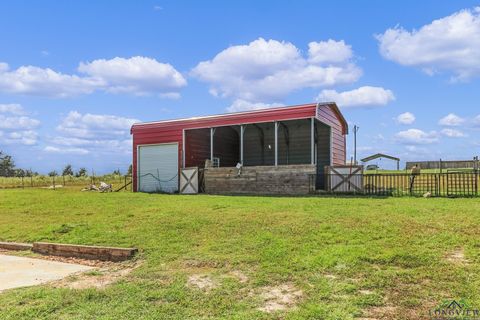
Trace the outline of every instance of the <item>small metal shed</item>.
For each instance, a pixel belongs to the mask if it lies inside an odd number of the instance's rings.
[[[365,163],[376,159],[383,158],[389,159],[395,161],[396,161],[397,166],[397,170],[399,170],[400,166],[400,158],[380,153],[378,153],[362,159],[361,158],[361,162]]]

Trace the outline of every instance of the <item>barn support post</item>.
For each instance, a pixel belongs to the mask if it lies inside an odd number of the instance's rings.
[[[245,129],[244,125],[240,125],[240,162],[243,166],[244,160],[244,133]]]
[[[213,158],[214,152],[213,154],[214,147],[213,142],[214,144],[214,138],[215,128],[210,128],[210,159],[212,162],[212,166],[213,164]]]
[[[278,126],[279,126],[277,121],[275,121],[274,124],[274,152],[275,166],[278,166]]]
[[[183,129],[182,132],[182,168],[185,168],[185,160],[186,162],[185,153],[186,148],[185,146],[186,136],[185,129]]]
[[[288,126],[285,123],[281,122],[280,121],[279,126],[281,125],[283,127],[285,143],[286,143],[286,163],[288,166],[290,157],[289,158],[290,152],[290,138]]]
[[[253,124],[253,128],[254,126],[258,131],[260,136],[261,152],[261,160],[262,158],[261,164],[264,165],[265,163],[265,145],[264,132],[262,128],[257,124]]]
[[[315,163],[315,135],[314,137],[315,129],[315,119],[313,118],[311,118],[311,164],[314,165]]]

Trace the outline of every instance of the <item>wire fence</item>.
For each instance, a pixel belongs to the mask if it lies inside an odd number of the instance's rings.
[[[178,174],[173,174],[169,171],[161,171],[158,169],[153,170],[142,170],[138,176],[139,184],[138,191],[142,192],[153,193],[173,193],[178,191]]]
[[[23,177],[0,177],[0,189],[24,188],[48,188],[52,189],[66,187],[86,187],[92,185],[98,185],[102,182],[112,185],[112,190],[117,190],[121,188],[126,191],[132,191],[132,185],[131,183],[132,179],[131,175],[115,175],[93,176],[84,176],[78,177],[67,175],[69,176],[49,176],[37,175],[39,176]]]
[[[478,171],[467,172],[422,173],[417,175],[404,173],[358,174],[326,174],[321,177],[325,180],[325,191],[334,194],[357,194],[383,196],[417,196],[440,197],[476,197],[480,195],[479,184],[480,175]],[[99,185],[101,181],[112,185],[113,191],[133,191],[132,175],[107,175],[103,176],[86,176],[82,177],[66,176],[0,177],[0,189],[15,188],[46,188],[53,189],[65,187],[86,187],[92,185]],[[178,175],[164,180],[159,174],[144,173],[140,178],[145,192],[170,192],[178,187]],[[314,192],[317,175],[312,175],[309,180],[310,190]]]
[[[389,196],[414,196],[437,197],[474,197],[479,196],[479,182],[480,175],[476,172],[447,172],[443,173],[407,174],[358,174],[348,175],[330,174],[326,175],[326,191],[332,193],[350,193],[370,195]]]

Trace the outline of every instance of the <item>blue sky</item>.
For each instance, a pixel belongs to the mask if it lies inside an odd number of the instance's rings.
[[[18,166],[44,172],[59,170],[67,163],[101,173],[118,168],[124,171],[131,161],[129,125],[137,120],[148,121],[335,99],[351,125],[361,126],[358,137],[359,157],[378,152],[386,152],[406,160],[469,159],[478,154],[480,116],[480,10],[478,1],[333,1],[205,1],[67,1],[1,1],[0,9],[0,149],[14,156]],[[353,139],[349,135],[349,158]]]

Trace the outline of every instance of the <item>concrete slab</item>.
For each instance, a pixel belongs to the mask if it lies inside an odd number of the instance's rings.
[[[93,269],[93,267],[75,264],[70,264],[59,262],[23,257],[4,255],[0,254],[0,292],[7,289],[37,285],[46,283],[55,280],[59,280],[75,273],[87,271]]]

